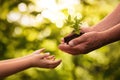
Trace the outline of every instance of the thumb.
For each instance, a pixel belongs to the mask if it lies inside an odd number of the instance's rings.
[[[34,51],[33,54],[39,54],[45,50],[43,47],[42,49]]]
[[[72,40],[68,43],[69,45],[69,46],[73,47],[85,41],[84,34],[79,37]]]

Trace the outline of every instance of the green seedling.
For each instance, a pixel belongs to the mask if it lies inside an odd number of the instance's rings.
[[[82,22],[81,24],[82,19],[78,19],[78,17],[77,16],[72,19],[71,15],[70,14],[66,20],[65,25],[66,26],[68,26],[72,28],[73,30],[71,35],[69,35],[64,38],[64,41],[68,44],[69,41],[75,38],[80,36],[81,35],[83,34],[79,31],[82,29],[80,29],[82,24]]]
[[[69,15],[65,22],[65,26],[68,26],[72,28],[73,29],[73,33],[78,34],[80,34],[80,28],[82,24],[82,22],[81,24],[82,19],[78,19],[78,17],[77,16],[72,19],[71,15]]]

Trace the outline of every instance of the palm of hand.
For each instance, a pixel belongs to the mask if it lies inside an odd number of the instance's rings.
[[[74,43],[74,46],[70,46],[70,44],[68,45],[65,43],[60,44],[59,47],[62,51],[69,53],[73,55],[84,54],[94,50],[98,48],[99,48],[104,45],[103,41],[104,43],[104,39],[100,36],[103,36],[98,32],[88,32],[79,37],[72,40],[72,43]]]

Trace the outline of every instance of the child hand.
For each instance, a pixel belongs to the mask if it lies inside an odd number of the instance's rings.
[[[35,67],[46,68],[54,68],[58,66],[61,62],[61,60],[55,60],[55,57],[54,56],[50,56],[50,54],[49,53],[41,54],[39,54],[45,50],[43,49],[39,49],[41,50],[37,50],[34,52],[33,53],[30,57],[29,55],[31,67]]]

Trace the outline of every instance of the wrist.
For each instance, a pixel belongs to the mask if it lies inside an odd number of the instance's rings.
[[[36,62],[37,64],[36,60],[38,57],[38,55],[36,54],[31,54],[28,58],[29,67],[37,67]]]
[[[100,37],[101,43],[104,45],[106,45],[110,43],[111,41],[110,36],[107,31],[100,31],[102,32],[98,32]]]
[[[32,61],[33,61],[31,57],[32,56],[27,56],[26,58],[26,62],[28,66],[28,68],[33,67],[32,65]]]

